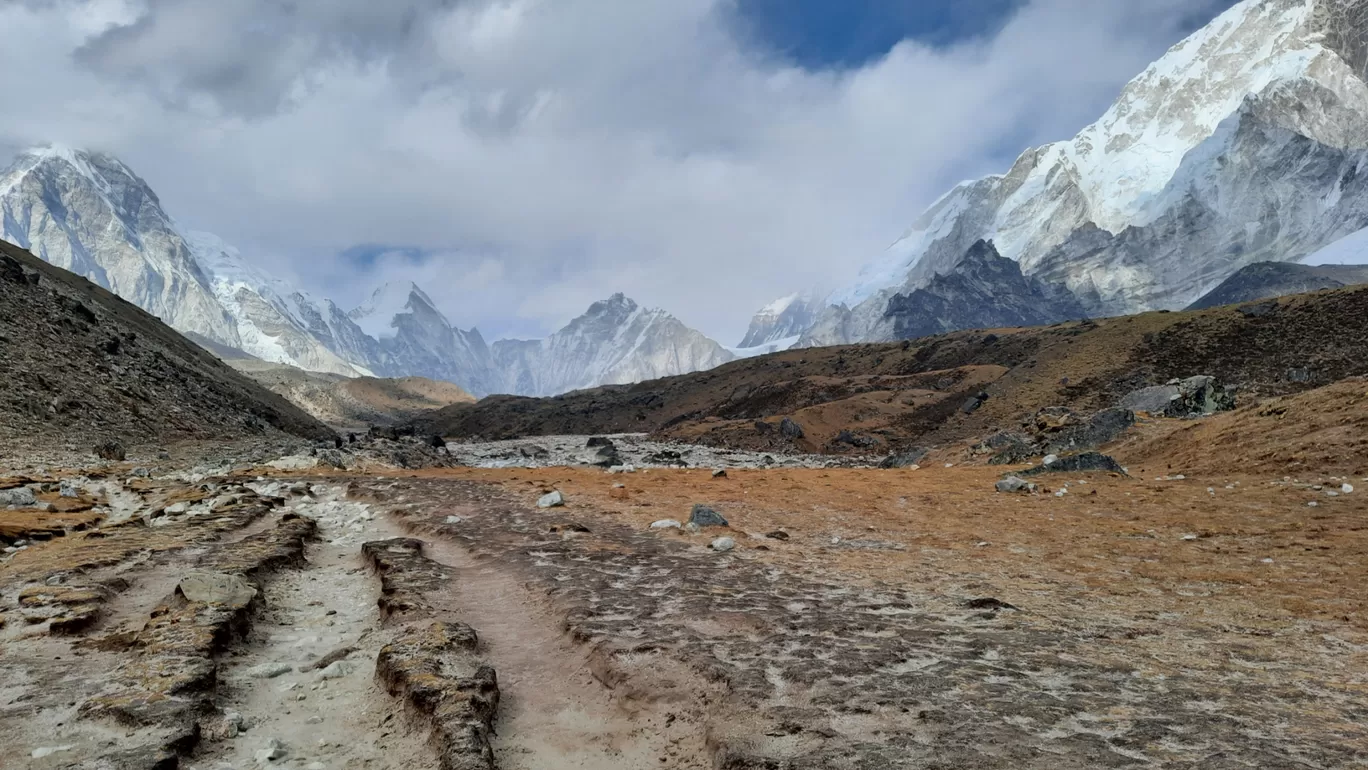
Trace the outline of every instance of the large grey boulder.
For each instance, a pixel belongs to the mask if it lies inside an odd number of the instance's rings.
[[[1121,399],[1120,408],[1174,418],[1202,416],[1235,409],[1235,396],[1233,390],[1224,386],[1212,376],[1200,375],[1183,379],[1174,379],[1163,385],[1144,388],[1133,391]]]
[[[15,507],[30,507],[35,505],[37,501],[35,496],[32,490],[26,487],[19,487],[11,489],[5,490],[0,490],[0,508],[12,506]]]

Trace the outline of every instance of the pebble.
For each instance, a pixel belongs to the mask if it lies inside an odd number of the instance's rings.
[[[31,753],[31,757],[35,759],[41,759],[56,753],[70,750],[74,748],[73,744],[53,747],[42,747],[34,749]]]
[[[710,545],[711,549],[717,552],[726,552],[732,550],[735,546],[735,542],[733,538],[729,537],[721,537],[712,541]]]
[[[1350,494],[1354,492],[1354,488],[1352,484],[1344,483],[1341,487],[1340,491],[1344,494]]]
[[[1058,462],[1059,458],[1057,454],[1049,454],[1043,458],[1042,464],[1046,466],[1052,465],[1057,462]]]
[[[654,530],[673,529],[680,529],[684,526],[679,521],[670,519],[666,519],[653,522],[649,527]]]
[[[447,524],[458,524],[463,522],[463,518],[459,516],[453,515],[448,517],[443,521]]]
[[[1182,536],[1182,540],[1187,541],[1195,541],[1199,539],[1198,535],[1192,534],[1187,534]]]
[[[557,490],[543,496],[537,501],[537,506],[541,508],[546,508],[559,507],[565,505],[565,499],[562,493]]]
[[[306,721],[307,724],[321,724],[323,721],[323,717],[315,715],[308,718]]]
[[[726,469],[718,469],[713,471],[712,476],[714,478],[724,478],[728,475]]]

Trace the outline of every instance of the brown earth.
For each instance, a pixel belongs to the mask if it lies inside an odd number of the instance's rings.
[[[475,397],[455,384],[421,377],[387,378],[364,377],[352,378],[336,375],[305,371],[294,367],[251,359],[226,359],[232,366],[328,425],[343,429],[369,425],[389,426],[411,421],[425,412],[453,405],[475,403]]]
[[[130,448],[159,446],[165,442],[212,438],[218,441],[285,434],[314,439],[332,438],[332,431],[285,400],[238,373],[149,314],[84,279],[50,265],[11,244],[0,242],[0,456],[0,460],[18,458],[34,450],[70,449],[85,455],[98,443],[114,439]]]
[[[966,331],[906,342],[795,350],[734,362],[710,371],[625,386],[607,387],[542,399],[495,396],[475,404],[449,407],[417,421],[422,430],[459,438],[504,439],[532,435],[650,432],[666,437],[770,451],[885,453],[912,445],[945,445],[1015,427],[1021,419],[1047,406],[1067,406],[1081,412],[1109,407],[1132,389],[1205,373],[1241,388],[1241,402],[1296,393],[1366,372],[1368,362],[1368,288],[1358,287],[1192,312],[1161,312],[1016,330]],[[803,426],[805,437],[793,442],[756,423],[772,425],[787,415]],[[873,445],[862,449],[832,442],[843,429],[873,438]],[[972,415],[961,408],[980,392],[989,397]]]

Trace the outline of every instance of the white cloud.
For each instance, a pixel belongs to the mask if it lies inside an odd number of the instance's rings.
[[[727,343],[737,342],[752,310],[793,289],[846,281],[908,225],[920,208],[959,177],[1000,170],[1025,146],[1066,137],[1100,114],[1121,85],[1177,39],[1194,0],[1033,0],[993,36],[935,49],[907,42],[861,69],[838,72],[801,71],[746,47],[732,33],[729,0],[344,0],[286,5],[270,0],[31,1],[0,6],[7,44],[0,48],[0,145],[56,140],[115,151],[152,183],[175,215],[257,254],[288,255],[286,273],[356,303],[380,280],[414,277],[456,322],[494,332],[546,332],[615,290],[663,308]],[[388,257],[363,270],[336,255],[362,242],[430,249],[426,263]]]

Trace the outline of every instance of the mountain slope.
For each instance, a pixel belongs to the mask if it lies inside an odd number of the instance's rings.
[[[178,329],[197,332],[220,343],[236,346],[241,344],[234,321],[221,306],[185,240],[146,183],[115,158],[57,147],[34,150],[21,155],[0,176],[0,238],[24,248],[50,263],[84,277],[143,308]]]
[[[504,373],[507,392],[531,395],[549,395],[608,384],[621,384],[712,368],[733,359],[734,355],[664,311],[642,308],[620,293],[592,305],[586,313],[543,341],[501,340],[493,344],[493,359]]]
[[[1244,0],[1182,42],[1130,83],[1104,116],[1073,139],[1027,151],[1006,174],[962,184],[937,201],[883,257],[870,265],[855,286],[838,293],[804,336],[803,344],[889,339],[896,335],[885,315],[891,297],[918,289],[954,266],[977,239],[992,239],[1003,255],[1020,263],[1025,274],[1064,284],[1078,295],[1090,314],[1105,315],[1187,306],[1239,268],[1256,261],[1291,261],[1368,224],[1361,173],[1368,145],[1367,4],[1362,0]]]
[[[1327,289],[1333,289],[1368,283],[1368,266],[1347,266],[1333,265],[1315,266],[1286,263],[1264,262],[1247,266],[1231,276],[1189,308],[1194,310]]]
[[[234,368],[276,393],[286,398],[322,422],[342,429],[366,425],[391,425],[413,419],[428,411],[456,404],[474,403],[475,397],[454,384],[417,377],[391,379],[368,377],[351,378],[333,374],[309,372],[293,367],[250,359],[236,358],[226,361]]]
[[[804,331],[811,326],[817,315],[823,308],[822,298],[807,294],[793,294],[770,303],[755,314],[743,339],[738,347],[744,349],[757,348],[767,344],[801,336]]]
[[[160,446],[165,442],[187,439],[229,440],[282,431],[310,439],[332,438],[331,431],[293,405],[241,375],[152,316],[90,282],[47,263],[7,243],[0,243],[0,382],[0,448],[57,448],[67,445],[86,453],[102,440],[117,440],[131,446]]]
[[[1081,305],[1069,291],[1023,276],[1018,264],[999,255],[992,242],[980,241],[972,246],[962,261],[946,274],[935,276],[925,288],[919,288],[907,295],[897,294],[889,301],[885,319],[892,323],[894,335],[903,339],[918,338],[960,329],[1035,326],[1082,318],[1086,316]]]

